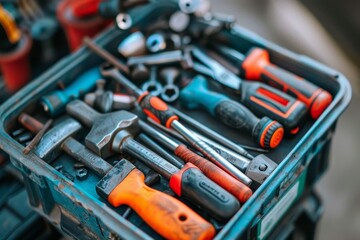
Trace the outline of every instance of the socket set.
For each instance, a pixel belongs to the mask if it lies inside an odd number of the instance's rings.
[[[78,239],[133,238],[179,239],[264,238],[269,235],[279,219],[273,221],[264,228],[267,219],[277,210],[280,217],[313,183],[312,176],[321,174],[324,170],[312,171],[307,168],[314,162],[326,161],[337,118],[349,103],[351,90],[347,81],[341,74],[305,57],[298,56],[237,26],[232,17],[211,12],[208,1],[181,1],[134,1],[133,5],[113,7],[116,1],[104,1],[99,4],[98,11],[100,15],[114,20],[115,26],[105,31],[95,41],[85,37],[83,47],[60,62],[2,106],[0,137],[14,164],[24,175],[33,208],[46,217],[62,231]]]

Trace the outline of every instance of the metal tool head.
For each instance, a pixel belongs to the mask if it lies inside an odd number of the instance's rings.
[[[116,133],[122,130],[126,130],[135,136],[139,130],[138,121],[138,117],[130,112],[124,111],[112,112],[114,113],[104,114],[93,126],[93,127],[85,139],[86,146],[103,158],[106,158],[113,155],[112,148],[111,144]]]
[[[39,143],[35,149],[34,153],[47,162],[51,162],[57,157],[58,157],[62,150],[62,145],[65,140],[77,134],[81,129],[81,124],[75,120],[71,118],[67,118],[48,131],[42,138]]]
[[[142,90],[145,92],[149,92],[154,96],[159,96],[162,91],[163,87],[162,86],[159,82],[151,81],[146,81],[142,86]]]
[[[104,158],[111,156],[113,154],[112,149],[112,142],[116,133],[122,130],[126,130],[131,134],[135,135],[139,132],[138,117],[130,112],[125,111],[121,111],[113,112],[105,114],[100,114],[80,100],[76,100],[68,104],[67,109],[67,113],[76,118],[81,122],[88,126],[91,126],[91,129],[85,139],[86,146],[98,155]]]
[[[260,154],[251,160],[248,166],[246,171],[246,175],[253,180],[252,188],[253,187],[258,188],[267,178],[276,168],[277,166],[278,165],[269,158],[262,154]]]

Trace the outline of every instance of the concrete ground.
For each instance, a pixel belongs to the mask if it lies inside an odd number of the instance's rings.
[[[350,81],[353,88],[353,98],[349,107],[339,120],[332,147],[330,167],[326,175],[322,178],[317,186],[325,206],[325,212],[320,224],[317,234],[317,239],[323,240],[328,239],[357,239],[360,235],[360,176],[359,172],[360,166],[360,129],[357,125],[360,121],[360,113],[359,109],[360,103],[360,79],[359,68],[348,58],[311,13],[295,0],[228,0],[224,1],[212,0],[213,10],[234,15],[237,19],[237,23],[276,43],[296,52],[308,55],[344,73]]]

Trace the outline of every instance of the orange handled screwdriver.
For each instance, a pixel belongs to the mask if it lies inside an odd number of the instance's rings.
[[[118,162],[114,167],[100,157],[93,153],[72,137],[68,137],[62,144],[62,150],[89,168],[98,176],[103,178],[98,183],[96,187],[97,193],[115,207],[122,205],[128,205],[151,227],[162,236],[168,239],[209,239],[213,238],[215,231],[214,227],[180,201],[166,194],[149,187],[144,183],[144,174],[128,161],[124,159]],[[42,141],[47,142],[54,141],[54,135],[56,139],[64,138],[72,131],[77,131],[81,129],[81,125],[73,119],[67,119],[53,128],[43,137]],[[18,119],[29,131],[39,131],[43,125],[37,120],[26,114],[21,114]],[[73,126],[70,131],[69,124]]]
[[[111,78],[124,86],[138,98],[138,102],[144,113],[155,121],[167,127],[173,129],[182,135],[188,142],[208,159],[233,176],[247,185],[251,185],[252,180],[235,167],[203,141],[197,137],[180,122],[178,116],[170,109],[168,105],[159,98],[151,95],[149,92],[144,92],[135,85],[121,73],[117,69],[113,68],[107,64],[103,64],[101,67],[101,72],[104,77]],[[107,51],[94,43],[91,39],[85,37],[84,43],[87,47],[110,63],[115,66],[122,65]]]
[[[313,119],[317,119],[332,101],[332,97],[330,93],[303,78],[294,74],[271,63],[269,53],[267,50],[260,48],[252,48],[246,56],[234,49],[224,46],[214,46],[218,51],[238,66],[240,66],[241,71],[240,75],[249,80],[255,80],[264,82],[269,85],[279,89],[288,94],[295,97],[306,105],[310,112],[310,114]]]
[[[252,190],[248,187],[234,178],[218,167],[214,164],[196,154],[189,149],[183,144],[179,144],[174,141],[169,137],[154,129],[145,122],[140,120],[139,123],[142,130],[151,137],[173,152],[177,156],[185,162],[189,162],[193,164],[199,168],[206,176],[233,195],[242,203],[246,202],[250,198],[252,194]]]

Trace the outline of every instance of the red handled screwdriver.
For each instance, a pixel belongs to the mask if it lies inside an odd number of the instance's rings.
[[[277,66],[270,62],[269,52],[264,49],[256,47],[251,49],[246,56],[234,49],[221,45],[223,46],[213,44],[214,48],[220,53],[225,56],[235,64],[240,67],[241,71],[240,75],[246,79],[251,80],[255,80],[264,82],[269,85],[279,89],[295,97],[306,105],[310,112],[310,114],[313,119],[317,119],[332,101],[332,97],[330,93],[303,78]]]

